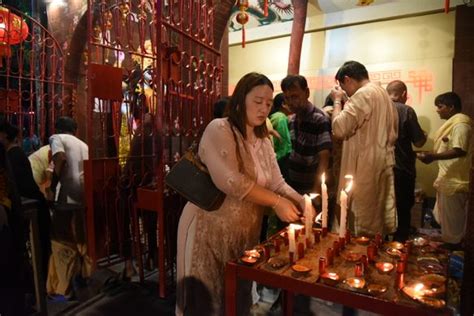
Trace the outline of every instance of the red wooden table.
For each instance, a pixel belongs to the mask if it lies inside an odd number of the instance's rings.
[[[227,262],[225,274],[225,307],[227,316],[231,316],[236,315],[236,309],[237,305],[236,298],[238,279],[250,280],[269,287],[278,288],[282,290],[283,300],[283,309],[284,315],[293,315],[294,294],[299,294],[314,297],[341,304],[347,307],[355,308],[386,315],[452,315],[451,311],[447,308],[438,310],[429,308],[408,299],[397,290],[392,290],[393,296],[389,298],[385,297],[378,297],[324,284],[316,281],[319,277],[317,275],[310,278],[304,278],[292,277],[292,273],[288,273],[291,269],[288,264],[283,270],[276,272],[263,268],[264,262],[251,266],[243,264],[238,260]],[[307,265],[309,258],[306,258],[306,263],[302,260],[296,263],[302,262]],[[316,256],[319,258],[319,254],[312,257],[313,262]],[[395,282],[395,276],[386,276],[392,278]],[[396,282],[389,284],[394,287]],[[324,247],[321,242],[320,248]],[[339,258],[339,265],[342,260]]]

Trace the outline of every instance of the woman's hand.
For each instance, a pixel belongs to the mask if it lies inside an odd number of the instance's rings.
[[[284,197],[280,197],[280,201],[278,203],[274,208],[276,214],[280,219],[281,220],[285,222],[293,222],[299,220],[300,216],[300,213],[297,207],[291,201]]]

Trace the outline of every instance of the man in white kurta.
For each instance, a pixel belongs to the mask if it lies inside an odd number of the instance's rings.
[[[435,102],[436,109],[440,117],[446,121],[439,129],[434,137],[434,145],[433,152],[427,152],[418,155],[418,158],[425,163],[438,162],[439,172],[434,184],[437,191],[437,197],[434,212],[435,218],[441,226],[442,237],[443,241],[449,244],[448,246],[456,247],[462,240],[465,233],[468,211],[469,189],[469,173],[472,157],[472,147],[470,143],[472,126],[472,122],[468,115],[460,113],[462,109],[461,105],[461,101],[458,95],[452,92],[447,92],[436,97]]]
[[[334,110],[332,118],[332,128],[334,137],[344,140],[342,153],[339,186],[339,193],[345,186],[344,175],[350,175],[354,176],[354,186],[349,196],[350,200],[347,221],[352,232],[358,235],[364,234],[373,235],[377,233],[388,234],[393,233],[396,229],[397,223],[393,174],[394,158],[394,147],[397,136],[398,115],[386,91],[380,85],[369,82],[367,69],[360,63],[353,61],[348,61],[340,68],[336,76],[339,86],[335,87],[331,93],[334,103]],[[342,107],[342,101],[345,97],[345,92],[349,98]]]

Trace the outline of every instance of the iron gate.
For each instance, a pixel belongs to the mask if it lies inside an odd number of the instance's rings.
[[[111,264],[120,260],[135,259],[140,269],[140,278],[144,277],[144,262],[158,262],[160,296],[165,296],[166,285],[174,281],[177,224],[184,201],[164,186],[163,180],[165,173],[178,159],[191,142],[199,138],[212,115],[212,105],[219,96],[221,76],[220,53],[214,48],[213,37],[214,7],[210,1],[198,0],[177,0],[163,1],[141,0],[88,0],[87,88],[88,99],[87,114],[87,136],[90,158],[85,167],[89,251],[95,266]]]

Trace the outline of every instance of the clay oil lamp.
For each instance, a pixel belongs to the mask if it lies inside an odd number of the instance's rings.
[[[392,263],[386,262],[377,262],[375,265],[376,268],[379,273],[384,274],[389,274],[394,269],[394,265]]]
[[[362,236],[355,238],[355,242],[361,245],[368,245],[370,241],[370,238],[365,236]]]
[[[341,255],[346,261],[352,262],[356,262],[360,260],[361,260],[362,254],[350,251],[344,251],[346,252],[342,252]]]
[[[378,296],[376,295],[380,295],[386,292],[387,291],[387,287],[383,285],[379,284],[369,284],[367,287],[368,292],[373,295]]]
[[[321,281],[326,284],[329,285],[335,285],[339,282],[340,278],[340,276],[335,272],[326,272],[321,275],[320,276]]]
[[[240,261],[241,261],[246,264],[251,265],[255,264],[259,259],[261,257],[260,252],[256,249],[250,249],[252,250],[248,250],[244,251],[244,255],[242,257],[241,255]]]
[[[365,279],[364,279],[360,277],[353,277],[345,280],[344,282],[350,289],[355,290],[359,290],[363,288],[364,288],[366,282]]]
[[[299,275],[306,275],[312,270],[308,267],[303,265],[298,264],[294,264],[293,266],[292,264],[292,270]]]
[[[388,243],[387,247],[389,248],[393,248],[399,250],[405,249],[404,248],[404,244],[402,244],[402,243],[395,241]]]

